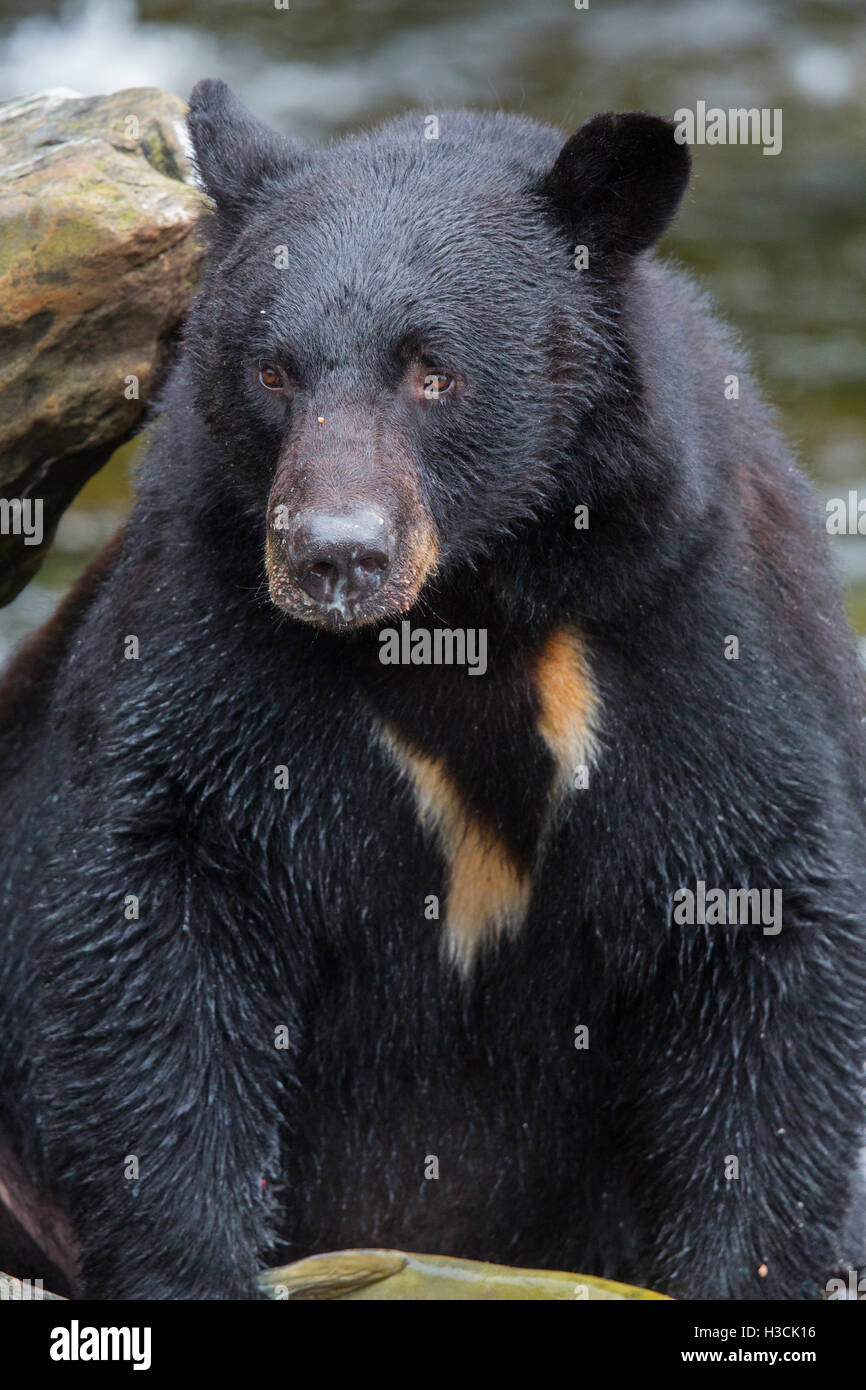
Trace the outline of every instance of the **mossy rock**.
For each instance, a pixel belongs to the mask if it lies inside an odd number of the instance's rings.
[[[60,515],[86,480],[132,432],[169,362],[174,337],[194,292],[204,248],[196,226],[207,199],[193,183],[184,130],[185,104],[176,97],[153,89],[132,89],[107,96],[84,98],[52,92],[0,105],[0,497],[42,500],[44,538],[41,545],[25,545],[23,536],[0,534],[0,603],[9,602],[37,569]]]
[[[268,1270],[259,1278],[262,1289],[273,1299],[310,1300],[314,1299],[434,1301],[471,1300],[493,1301],[556,1300],[581,1301],[666,1300],[664,1295],[588,1276],[556,1271],[523,1269],[454,1258],[375,1249],[344,1251],[313,1256],[283,1267]]]

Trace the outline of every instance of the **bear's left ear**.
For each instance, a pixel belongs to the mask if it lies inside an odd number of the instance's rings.
[[[291,141],[272,130],[250,114],[224,81],[217,79],[203,79],[196,84],[190,96],[187,124],[192,142],[196,168],[206,192],[213,198],[219,211],[230,216],[237,215],[267,183],[278,179],[303,159],[303,151]]]
[[[605,256],[634,255],[652,246],[674,217],[689,179],[691,162],[687,145],[676,142],[674,123],[644,112],[619,114],[609,113],[590,118],[565,144],[542,187],[576,239]]]

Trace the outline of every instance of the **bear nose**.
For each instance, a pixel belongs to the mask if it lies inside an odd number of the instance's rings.
[[[356,509],[338,513],[311,511],[301,513],[290,541],[293,568],[297,584],[315,601],[323,604],[340,603],[344,600],[367,598],[383,584],[390,566],[391,554],[389,527],[384,516],[372,509]]]

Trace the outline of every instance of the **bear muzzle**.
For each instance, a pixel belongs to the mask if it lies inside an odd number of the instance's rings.
[[[374,506],[355,506],[343,508],[306,508],[282,521],[272,513],[268,529],[267,568],[271,599],[278,607],[297,619],[335,629],[360,626],[405,612],[414,601],[421,586],[435,564],[437,548],[433,526],[424,518],[411,530],[397,525],[383,508]]]
[[[386,517],[374,509],[357,508],[344,512],[308,511],[300,514],[288,538],[286,561],[293,572],[294,583],[326,612],[335,611],[345,620],[351,620],[353,610],[382,587],[390,569],[393,547],[393,534]]]
[[[414,602],[439,553],[437,528],[422,489],[420,466],[409,443],[392,423],[387,427],[355,404],[335,403],[330,406],[308,406],[297,422],[276,467],[267,506],[267,568],[271,600],[283,611],[302,621],[335,629],[355,627],[404,614]]]

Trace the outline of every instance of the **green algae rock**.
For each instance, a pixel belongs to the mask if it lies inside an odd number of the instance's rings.
[[[259,1285],[273,1299],[293,1300],[332,1299],[349,1300],[452,1301],[459,1300],[502,1301],[564,1300],[579,1301],[666,1300],[664,1295],[592,1277],[556,1271],[520,1269],[467,1260],[390,1250],[351,1250],[313,1256],[281,1268],[270,1269],[260,1276]]]
[[[10,601],[38,568],[62,512],[88,478],[132,432],[169,361],[172,341],[194,291],[203,250],[196,223],[208,201],[195,185],[186,149],[184,102],[157,89],[132,89],[97,98],[52,91],[0,105],[0,604]],[[30,501],[29,540],[4,499]],[[32,524],[40,501],[41,527]]]

